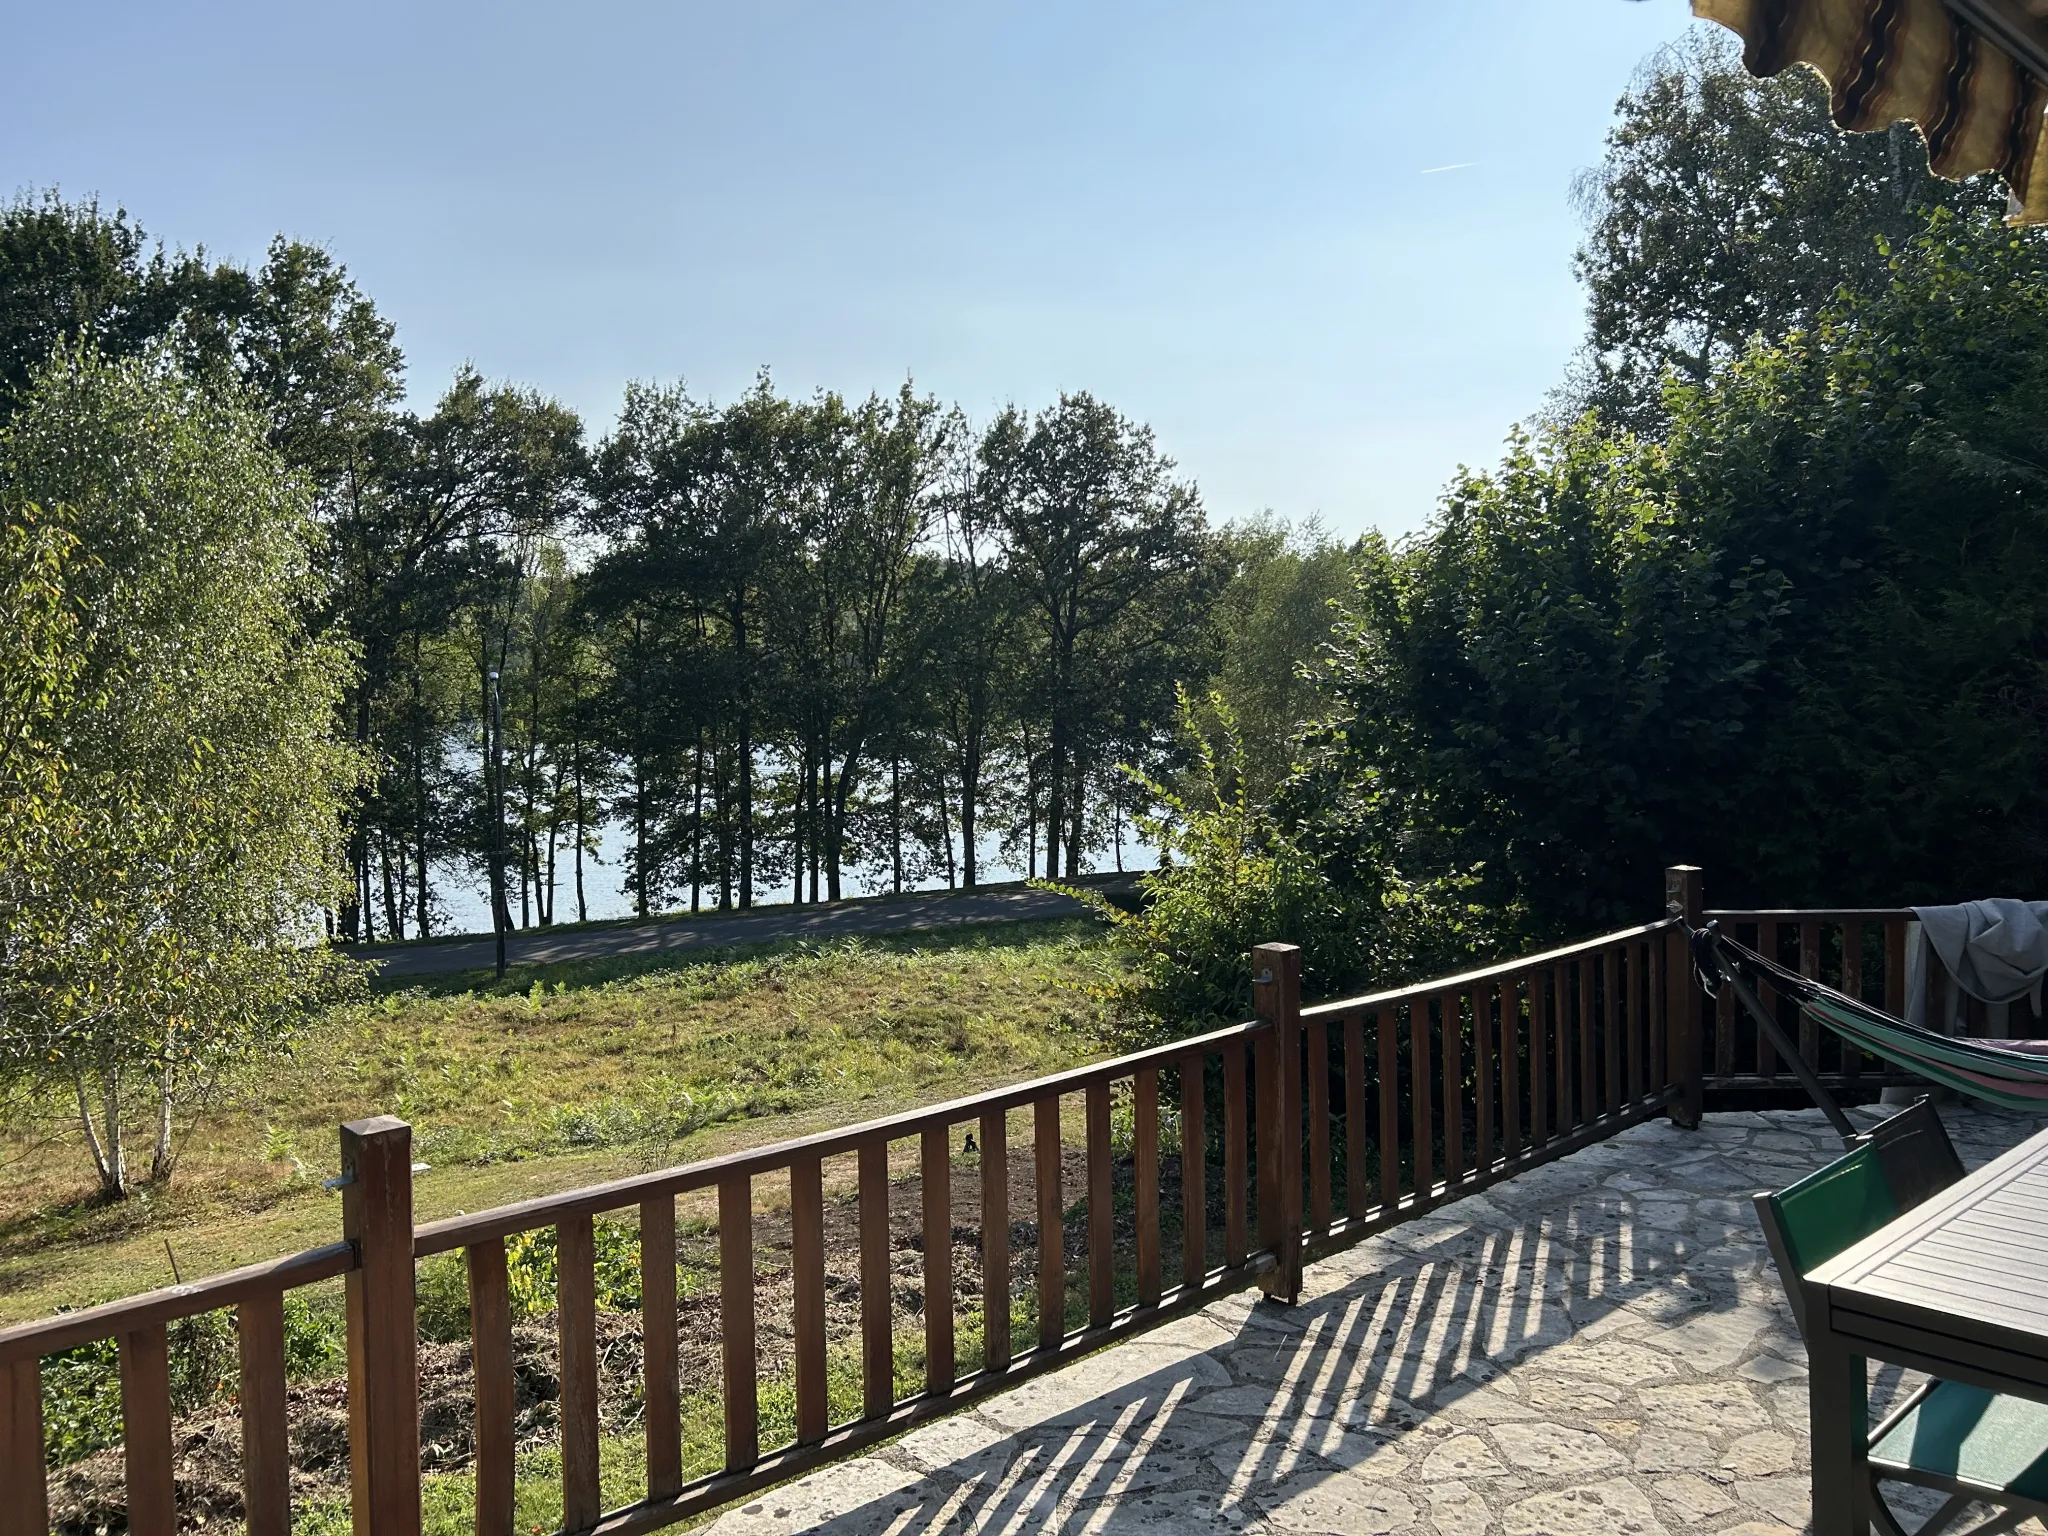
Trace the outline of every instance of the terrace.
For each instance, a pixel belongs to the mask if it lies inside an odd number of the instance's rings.
[[[929,1532],[1278,1532],[1460,1536],[1597,1536],[1726,1531],[1751,1536],[1805,1527],[1808,1503],[1804,1353],[1746,1196],[1784,1184],[1839,1155],[1840,1143],[1816,1110],[1710,1113],[1696,1132],[1648,1121],[1307,1266],[1300,1303],[1284,1310],[1237,1293],[1183,1320],[909,1434],[889,1447],[783,1487],[718,1519],[717,1536],[909,1536]],[[1942,1115],[1967,1165],[1976,1167],[2042,1127],[2030,1116],[1950,1106]],[[1894,1490],[1901,1514],[1930,1514],[1941,1498]],[[1914,1383],[1889,1369],[1874,1378],[1879,1402]],[[1867,1126],[1886,1111],[1851,1110]]]
[[[97,1338],[119,1341],[126,1518],[139,1536],[166,1536],[199,1516],[186,1489],[194,1436],[170,1415],[165,1328],[177,1318],[232,1306],[240,1341],[239,1511],[251,1536],[290,1530],[304,1434],[285,1378],[282,1299],[295,1287],[346,1277],[349,1501],[358,1535],[407,1536],[422,1529],[422,1359],[414,1280],[423,1262],[460,1254],[469,1344],[438,1385],[432,1468],[464,1477],[479,1536],[527,1529],[535,1505],[519,1481],[538,1426],[557,1473],[548,1513],[563,1532],[625,1536],[719,1510],[719,1532],[1250,1530],[1473,1536],[1798,1528],[1807,1518],[1802,1353],[1746,1197],[1819,1167],[1839,1145],[1813,1110],[1700,1113],[1709,1092],[1784,1089],[1791,1079],[1762,1041],[1693,986],[1678,918],[1709,916],[1849,991],[1896,1002],[1903,981],[1904,912],[1705,914],[1696,869],[1669,872],[1669,919],[1458,976],[1304,1009],[1291,948],[1259,950],[1258,1018],[1209,1035],[899,1117],[512,1206],[415,1226],[409,1128],[391,1119],[343,1127],[342,1242],[248,1270],[0,1332],[0,1536],[47,1529],[39,1375],[44,1357]],[[516,1335],[507,1241],[553,1235],[545,1347]],[[639,1295],[625,1317],[601,1311],[595,1222],[610,1212],[637,1224]],[[1959,1107],[1943,1112],[1966,1160],[1980,1163],[2039,1128],[2030,1117]],[[1800,1055],[1837,1088],[1893,1080],[1805,1030]]]

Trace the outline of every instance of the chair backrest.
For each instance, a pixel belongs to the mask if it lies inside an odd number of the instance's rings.
[[[1929,1096],[1923,1096],[1916,1103],[1884,1120],[1858,1141],[1875,1146],[1901,1211],[1910,1209],[1961,1179],[1964,1169]]]
[[[1806,1330],[1803,1276],[1963,1176],[1961,1164],[1930,1102],[1925,1099],[1885,1121],[1834,1162],[1782,1190],[1757,1194],[1753,1201],[1801,1334]]]

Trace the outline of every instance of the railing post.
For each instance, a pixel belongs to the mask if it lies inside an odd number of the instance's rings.
[[[33,1355],[0,1366],[0,1490],[0,1536],[45,1536],[49,1528],[45,1464],[45,1446],[40,1393],[40,1358]]]
[[[1300,986],[1300,947],[1290,944],[1264,944],[1253,949],[1255,1014],[1275,1027],[1259,1060],[1260,1244],[1274,1249],[1278,1262],[1259,1282],[1271,1298],[1291,1306],[1299,1297],[1302,1280],[1302,1112]]]
[[[1664,970],[1666,1049],[1667,1069],[1682,1092],[1670,1102],[1670,1119],[1683,1128],[1698,1128],[1703,1108],[1702,997],[1694,976],[1685,929],[1674,928],[1667,933]],[[1704,921],[1703,871],[1695,866],[1669,866],[1665,873],[1666,916],[1682,918],[1687,926],[1697,929]]]
[[[356,1248],[357,1266],[345,1277],[352,1514],[355,1536],[417,1536],[421,1529],[420,1449],[410,1126],[395,1117],[381,1116],[340,1126],[344,1237]]]

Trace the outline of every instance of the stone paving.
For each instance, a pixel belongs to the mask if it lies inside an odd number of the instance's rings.
[[[1804,1354],[1747,1198],[1755,1189],[1780,1186],[1838,1155],[1839,1143],[1816,1111],[1715,1114],[1695,1133],[1653,1121],[1311,1265],[1302,1304],[1284,1310],[1242,1294],[728,1512],[711,1527],[717,1536],[916,1536],[920,1533],[1296,1533],[1300,1536],[1665,1536],[1683,1531],[1768,1536],[1808,1524]],[[1966,1163],[1974,1167],[2041,1128],[2041,1119],[1951,1105],[1941,1112]],[[1937,1503],[1903,1489],[1893,1506],[1910,1518]],[[1880,1399],[1912,1385],[1890,1369],[1874,1381]]]

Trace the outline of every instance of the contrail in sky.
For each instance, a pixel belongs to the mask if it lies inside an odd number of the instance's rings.
[[[1453,164],[1423,169],[1419,174],[1430,175],[1474,167],[1480,162],[1461,162]]]

